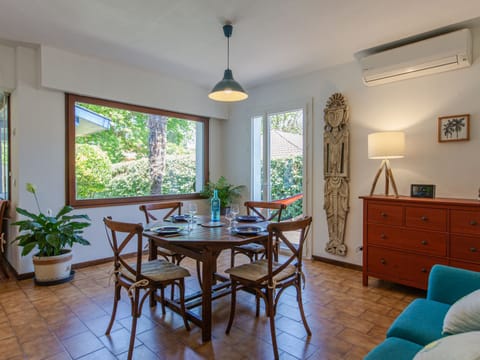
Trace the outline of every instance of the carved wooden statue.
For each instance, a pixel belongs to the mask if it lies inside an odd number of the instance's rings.
[[[324,207],[327,219],[329,236],[329,241],[326,247],[326,252],[338,255],[345,256],[347,252],[347,248],[344,242],[344,238],[347,216],[349,209],[349,131],[348,127],[349,113],[344,97],[339,93],[335,93],[329,99],[324,110],[324,178],[325,182],[324,195]]]

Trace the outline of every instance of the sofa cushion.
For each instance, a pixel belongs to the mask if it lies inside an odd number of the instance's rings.
[[[455,334],[470,331],[480,331],[480,290],[477,290],[465,296],[453,304],[448,311],[445,317],[443,325],[443,334]]]
[[[422,346],[412,342],[399,338],[393,337],[389,337],[367,354],[364,360],[410,360],[414,357],[416,353],[422,349]]]
[[[422,299],[416,299],[408,305],[393,323],[387,333],[387,337],[397,337],[414,342],[423,346],[437,339],[442,337],[442,330],[444,317],[449,309],[450,305],[430,300]]]
[[[480,342],[480,334],[479,330],[474,332],[468,332],[460,334],[448,336],[433,342],[424,347],[414,358],[414,360],[449,360],[453,359],[470,360],[476,360],[480,359],[480,346],[478,345]]]

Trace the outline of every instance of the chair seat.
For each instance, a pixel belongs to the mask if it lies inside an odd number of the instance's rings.
[[[190,276],[190,273],[187,269],[162,259],[156,259],[158,260],[149,261],[142,264],[142,275],[146,278],[154,282],[159,282],[172,280],[184,278]],[[130,280],[135,282],[135,276],[128,271],[127,269],[123,268],[121,274]],[[129,264],[134,269],[136,269],[136,264]]]
[[[268,259],[264,259],[258,261],[246,264],[231,268],[226,270],[226,272],[233,276],[237,278],[243,279],[255,282],[264,277],[268,275]],[[275,276],[272,278],[276,281],[281,281],[293,275],[296,271],[296,267],[293,265],[289,265]],[[273,266],[273,271],[282,265],[274,261]]]
[[[261,253],[265,252],[265,248],[263,245],[256,243],[250,243],[246,244],[233,247],[235,251],[242,251],[254,253]]]

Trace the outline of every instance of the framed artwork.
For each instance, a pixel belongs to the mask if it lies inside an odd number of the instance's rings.
[[[412,184],[411,187],[411,197],[428,198],[434,198],[435,196],[435,185],[417,184]]]
[[[470,114],[463,114],[461,115],[455,115],[439,117],[438,120],[438,142],[465,141],[469,140],[469,130]]]

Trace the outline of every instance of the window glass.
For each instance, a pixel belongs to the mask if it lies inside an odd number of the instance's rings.
[[[208,142],[206,136],[208,132],[208,119],[200,117],[108,101],[70,95],[67,99],[68,106],[69,146],[69,196],[71,204],[82,205],[134,202],[141,202],[173,197],[177,198],[198,196],[204,184],[207,166]]]
[[[1,158],[0,175],[0,198],[6,200],[10,200],[10,158],[9,125],[10,121],[9,116],[9,95],[5,93],[0,93],[0,154]]]

